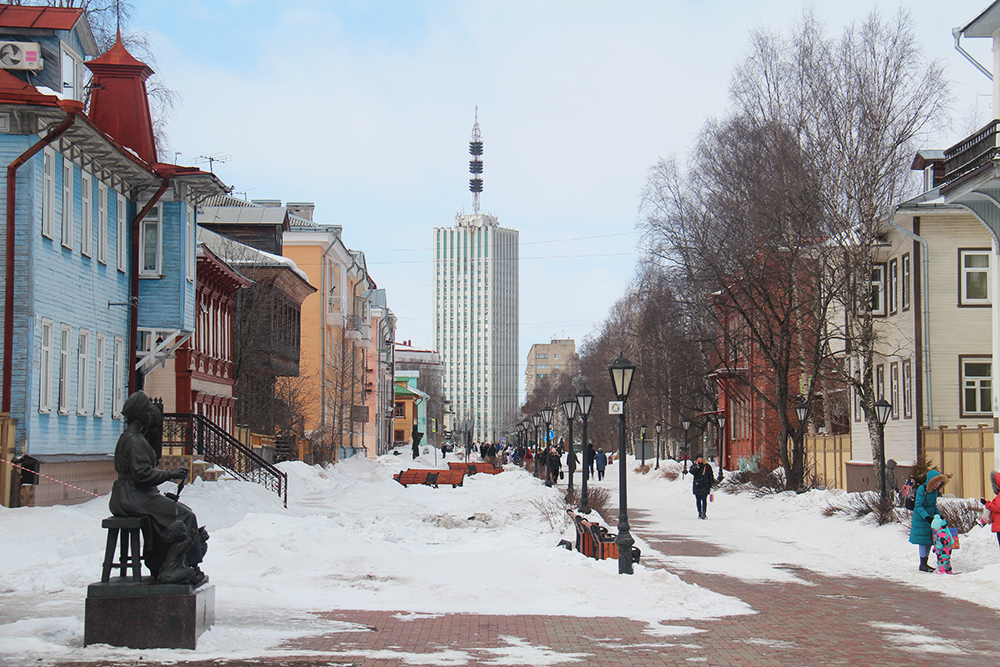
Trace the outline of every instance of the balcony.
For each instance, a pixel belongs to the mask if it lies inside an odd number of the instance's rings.
[[[944,152],[944,172],[942,180],[936,184],[942,186],[942,192],[946,192],[956,187],[992,165],[998,154],[997,131],[1000,120],[994,120],[974,134],[961,141]]]
[[[345,328],[345,337],[358,341],[359,346],[371,344],[371,326],[368,322],[357,315],[348,316]]]

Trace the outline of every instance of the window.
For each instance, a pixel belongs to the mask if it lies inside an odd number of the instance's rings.
[[[884,364],[878,364],[876,368],[875,382],[876,400],[883,399],[885,398],[885,371]]]
[[[81,330],[78,335],[77,394],[77,415],[84,415],[88,413],[89,384],[90,335],[89,331]]]
[[[885,264],[874,264],[871,271],[870,290],[870,301],[869,306],[873,315],[882,316],[886,315],[885,290],[885,274],[886,268]]]
[[[105,392],[105,369],[106,339],[103,334],[98,334],[96,338],[96,346],[94,358],[95,362],[95,388],[94,411],[94,416],[103,416],[104,412]]]
[[[62,94],[75,100],[83,101],[83,72],[82,59],[73,52],[64,47],[62,53]]]
[[[115,418],[120,418],[121,414],[120,410],[124,402],[124,393],[125,379],[124,375],[125,369],[125,340],[119,337],[115,337],[114,342],[112,380],[112,416]]]
[[[64,157],[63,165],[62,202],[61,231],[61,242],[64,247],[72,248],[73,236],[73,177],[74,167],[72,162]]]
[[[141,267],[139,274],[145,276],[160,277],[161,246],[160,231],[160,207],[155,205],[143,219],[140,228]]]
[[[903,418],[909,419],[913,417],[912,386],[912,370],[910,360],[904,360],[902,363],[902,381],[903,403]]]
[[[973,415],[989,415],[992,411],[991,361],[981,358],[962,358],[960,362],[961,366],[963,390],[962,416]]]
[[[909,253],[902,255],[901,266],[902,271],[901,294],[901,306],[903,311],[909,310],[911,303],[911,259]]]
[[[898,286],[898,260],[894,258],[890,260],[888,267],[888,281],[887,290],[888,312],[893,315],[897,312]]]
[[[900,410],[900,382],[899,365],[897,361],[890,364],[890,392],[891,418],[895,420],[899,420]]]
[[[63,325],[61,330],[58,387],[58,410],[60,414],[68,414],[69,406],[70,374],[70,358],[71,330],[69,326]]]
[[[405,418],[405,404],[402,402],[395,402],[395,409],[394,416],[398,418]]]
[[[42,319],[41,329],[39,396],[39,412],[51,412],[51,403],[53,368],[53,350],[54,325],[52,321]]]
[[[97,203],[98,217],[98,243],[97,258],[100,263],[107,264],[108,244],[107,211],[107,186],[102,182],[98,182],[98,199]]]
[[[990,263],[990,251],[985,249],[970,249],[968,250],[960,250],[960,305],[986,305],[990,303],[989,283]]]
[[[126,272],[128,268],[128,255],[127,251],[128,245],[128,228],[126,220],[126,200],[121,194],[117,194],[116,201],[116,223],[117,245],[117,269],[122,272]]]
[[[81,253],[86,256],[91,256],[93,252],[93,212],[91,203],[92,193],[92,179],[90,174],[81,170]]]
[[[55,181],[55,169],[54,165],[55,157],[54,151],[50,148],[43,149],[43,184],[42,217],[42,234],[49,238],[54,238]]]

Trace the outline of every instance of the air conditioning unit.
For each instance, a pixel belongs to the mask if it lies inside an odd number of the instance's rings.
[[[34,42],[0,42],[0,68],[22,70],[41,70],[44,64],[39,44]]]

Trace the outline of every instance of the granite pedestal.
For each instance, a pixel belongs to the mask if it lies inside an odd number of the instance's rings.
[[[94,583],[89,586],[86,600],[84,645],[100,643],[137,649],[156,648],[172,648],[195,649],[198,636],[215,623],[215,589],[207,581],[196,588],[190,585],[160,585],[151,577],[143,577],[138,583],[130,578],[115,577],[106,583]]]

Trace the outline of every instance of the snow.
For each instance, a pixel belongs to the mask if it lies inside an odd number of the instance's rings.
[[[952,557],[957,576],[931,576],[916,572],[917,548],[907,542],[907,526],[883,526],[821,513],[842,491],[787,493],[761,498],[716,492],[705,522],[697,519],[688,477],[668,481],[662,473],[679,467],[672,461],[645,475],[630,470],[628,489],[633,535],[644,557],[631,577],[617,574],[617,560],[596,561],[556,546],[560,539],[573,539],[573,527],[558,506],[566,488],[548,488],[519,468],[509,466],[501,475],[470,475],[462,488],[401,487],[391,475],[407,467],[436,467],[431,455],[412,461],[408,454],[371,460],[356,457],[326,468],[293,462],[280,464],[289,477],[289,507],[258,485],[229,479],[186,486],[182,497],[210,532],[209,551],[203,566],[216,588],[216,625],[200,637],[196,651],[122,649],[101,645],[83,647],[83,612],[87,585],[99,579],[105,536],[99,522],[109,514],[105,497],[75,506],[0,510],[0,665],[29,654],[35,660],[135,660],[229,659],[280,656],[282,642],[297,637],[366,628],[323,618],[313,613],[341,609],[392,610],[403,620],[450,613],[620,616],[646,623],[649,636],[683,636],[696,631],[675,621],[754,613],[746,603],[691,584],[665,568],[713,573],[759,582],[799,582],[796,567],[826,574],[876,577],[903,582],[1000,609],[1000,556],[995,535],[982,526],[961,537],[962,547]],[[490,664],[552,664],[573,659],[507,636],[489,655]],[[722,552],[716,557],[659,556],[642,538],[659,534],[693,538],[717,545]],[[903,650],[947,653],[956,649],[916,626],[892,626],[881,630]],[[460,664],[466,653],[406,656],[408,664]],[[601,483],[617,499],[617,463]]]

